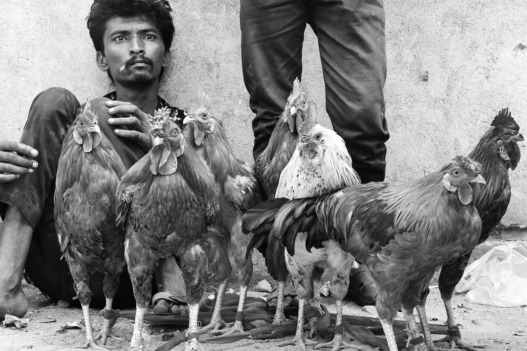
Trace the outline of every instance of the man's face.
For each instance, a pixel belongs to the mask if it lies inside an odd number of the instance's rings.
[[[161,34],[158,29],[150,19],[146,17],[141,16],[139,17],[113,17],[108,20],[103,38],[104,46],[104,53],[97,52],[97,62],[101,70],[105,71],[109,71],[116,85],[129,86],[143,86],[158,80],[162,68],[168,66],[169,60],[169,53],[165,52],[165,48]]]

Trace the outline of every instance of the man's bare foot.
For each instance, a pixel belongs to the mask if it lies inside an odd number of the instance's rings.
[[[22,289],[20,283],[16,289],[5,289],[5,284],[2,282],[0,282],[0,320],[4,319],[5,315],[8,314],[21,318],[27,313],[28,307],[28,302],[26,297]]]

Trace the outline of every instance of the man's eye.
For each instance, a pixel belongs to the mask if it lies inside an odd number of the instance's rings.
[[[152,34],[147,34],[146,36],[145,34],[145,39],[150,40],[155,40],[156,38],[156,36]]]
[[[125,39],[125,37],[123,36],[116,36],[118,37],[114,37],[114,41],[119,42],[124,41]]]

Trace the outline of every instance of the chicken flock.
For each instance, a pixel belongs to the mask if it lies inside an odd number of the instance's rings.
[[[520,159],[519,141],[524,140],[508,109],[502,109],[468,157],[458,156],[438,170],[419,179],[397,184],[385,182],[362,184],[343,140],[333,131],[317,123],[317,108],[308,98],[300,82],[295,80],[291,94],[273,132],[268,146],[253,165],[238,158],[228,140],[222,122],[213,115],[207,98],[204,94],[183,120],[170,115],[169,109],[159,109],[149,119],[153,148],[127,171],[112,145],[99,129],[97,116],[87,102],[66,135],[58,165],[55,196],[55,218],[60,246],[73,278],[86,326],[86,346],[99,350],[105,344],[118,315],[111,308],[122,270],[128,269],[136,301],[136,316],[129,350],[143,350],[143,320],[151,299],[152,276],[160,259],[175,255],[183,272],[189,308],[189,322],[185,350],[199,350],[198,336],[208,331],[223,333],[243,332],[244,303],[253,269],[252,253],[255,248],[264,256],[269,273],[277,282],[277,306],[273,324],[284,323],[284,284],[291,278],[299,298],[296,335],[290,343],[304,351],[308,341],[304,339],[304,309],[307,303],[320,310],[320,289],[322,275],[327,268],[331,278],[331,291],[337,307],[333,341],[315,347],[332,347],[333,351],[348,346],[343,339],[342,301],[348,290],[350,269],[360,263],[369,269],[378,287],[376,306],[390,351],[398,350],[392,323],[399,309],[405,317],[408,342],[420,350],[435,350],[425,311],[429,284],[436,270],[440,267],[439,287],[448,317],[448,340],[459,348],[474,350],[462,341],[452,308],[452,294],[463,273],[473,249],[486,240],[505,214],[511,195],[508,171],[516,168]],[[104,273],[104,323],[99,336],[94,337],[89,316],[90,293],[89,276],[95,271]],[[222,299],[233,271],[241,288],[235,324],[225,329],[221,316]],[[210,324],[199,328],[198,314],[202,297],[214,292],[216,303]],[[310,320],[308,337],[313,337],[317,327],[316,320]],[[414,318],[414,308],[420,316],[422,331]]]

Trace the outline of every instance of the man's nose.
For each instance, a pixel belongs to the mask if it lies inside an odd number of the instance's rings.
[[[136,55],[144,53],[144,48],[142,40],[138,37],[133,37],[130,44],[130,53],[134,55]]]

